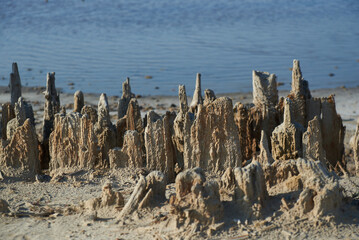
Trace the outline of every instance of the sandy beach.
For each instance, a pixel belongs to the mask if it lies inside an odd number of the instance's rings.
[[[54,178],[50,181],[41,181],[31,182],[4,180],[0,182],[0,198],[5,200],[9,204],[10,214],[4,214],[0,218],[0,239],[141,239],[198,239],[207,238],[205,233],[199,232],[193,229],[184,233],[170,230],[167,219],[168,210],[165,205],[136,212],[132,218],[122,221],[118,219],[119,210],[108,208],[90,211],[84,207],[84,202],[101,196],[102,186],[107,183],[111,183],[114,190],[121,192],[126,203],[129,198],[139,178],[138,172],[128,168],[109,170],[70,171]],[[340,208],[340,214],[335,218],[330,216],[319,219],[311,219],[305,218],[293,219],[275,206],[278,201],[275,188],[268,192],[273,195],[268,201],[269,209],[274,209],[274,214],[270,211],[266,218],[248,223],[235,222],[230,212],[225,212],[225,219],[230,222],[210,236],[211,239],[309,239],[359,239],[358,197],[359,177],[342,176],[339,181],[346,199],[357,199],[346,203]],[[359,113],[359,88],[343,88],[313,90],[312,97],[328,96],[334,93],[338,112],[341,116],[346,129],[345,141],[346,155],[349,162],[352,157],[352,152],[349,147],[349,142],[354,133]],[[162,115],[167,111],[178,111],[179,101],[177,96],[137,96],[143,117],[151,109]],[[22,96],[33,105],[37,132],[40,133],[44,106],[44,88],[36,87],[24,87]],[[233,102],[252,103],[252,93],[233,93],[225,95],[231,98]],[[71,112],[73,108],[73,94],[61,93],[60,97],[61,105],[66,107],[66,112]],[[114,123],[117,119],[117,108],[118,96],[108,96],[111,118]],[[84,94],[85,104],[96,107],[99,99],[99,94]],[[10,94],[7,88],[1,87],[0,103],[4,103],[10,100]],[[174,183],[166,186],[166,193],[167,199],[174,191]],[[349,173],[353,171],[354,165],[351,161],[347,166]],[[290,91],[280,91],[279,96],[287,96]],[[215,180],[220,176],[214,176]]]

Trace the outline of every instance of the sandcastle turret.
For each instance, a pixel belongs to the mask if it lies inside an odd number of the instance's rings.
[[[76,91],[74,95],[74,112],[82,113],[81,112],[81,111],[84,105],[84,96],[82,91]]]
[[[201,74],[199,73],[197,73],[196,80],[196,84],[193,96],[192,101],[190,105],[190,108],[191,112],[195,112],[199,104],[203,104],[203,99],[201,93]]]
[[[9,85],[11,97],[11,105],[14,106],[15,104],[21,96],[22,95],[21,90],[21,81],[18,69],[17,63],[15,62],[13,63],[12,64],[12,72],[10,75],[10,80]]]

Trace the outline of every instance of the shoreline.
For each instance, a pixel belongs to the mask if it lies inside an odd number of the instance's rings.
[[[344,87],[330,88],[326,88],[311,90],[312,97],[327,97],[333,94],[335,95],[336,106],[338,114],[340,114],[343,120],[343,123],[349,131],[354,131],[359,117],[359,85],[358,87],[348,88]],[[144,116],[147,111],[154,110],[159,114],[163,114],[167,111],[178,111],[179,100],[177,95],[175,96],[163,95],[136,95],[140,107],[141,113]],[[30,87],[22,86],[22,94],[26,101],[30,101],[33,107],[35,116],[36,123],[42,120],[42,115],[44,103],[44,93],[45,87]],[[233,105],[234,105],[238,102],[245,104],[252,103],[252,92],[232,92],[234,93],[220,94],[216,94],[217,97],[222,97],[226,96],[232,99]],[[110,114],[113,121],[117,118],[117,106],[120,96],[116,95],[107,95],[110,108]],[[60,104],[65,107],[68,112],[72,110],[73,106],[73,94],[60,92]],[[100,94],[94,93],[88,93],[84,92],[85,105],[97,106]],[[0,87],[0,104],[2,104],[10,101],[10,92],[8,87]],[[279,90],[278,93],[279,97],[285,97],[289,94],[290,90]],[[188,103],[190,103],[192,99],[192,93],[187,92]]]
[[[335,87],[331,87],[315,88],[313,89],[309,86],[311,93],[327,92],[341,90],[345,90],[358,89],[359,92],[359,85],[353,86],[348,87],[344,85]],[[171,95],[161,94],[136,94],[136,89],[132,89],[135,95],[142,98],[159,97],[166,97],[170,98],[174,97],[178,97],[178,91],[175,91],[176,94]],[[22,86],[22,92],[26,93],[33,92],[38,92],[45,91],[46,87],[45,85],[43,86]],[[235,92],[217,93],[214,89],[210,89],[217,95],[221,97],[224,96],[241,95],[252,94],[252,91],[239,91]],[[62,87],[56,87],[57,91],[62,95],[73,95],[76,91],[81,90],[76,88],[72,89],[71,92],[64,91]],[[10,94],[9,86],[4,86],[0,85],[0,94]],[[119,86],[120,91],[119,94],[108,94],[105,92],[102,93],[106,93],[108,97],[116,97],[120,98],[122,93],[122,88],[123,87]],[[287,84],[289,87],[288,89],[278,89],[279,97],[282,94],[290,92],[290,88],[290,84]],[[87,95],[92,96],[100,96],[101,93],[90,92],[86,92],[82,91]],[[188,98],[191,98],[191,93],[187,89],[187,94]],[[277,86],[277,88],[281,88],[283,86]],[[201,89],[204,91],[206,88]]]

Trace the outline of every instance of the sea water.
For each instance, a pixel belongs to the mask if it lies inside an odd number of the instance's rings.
[[[284,83],[279,89],[290,89],[292,59],[300,59],[304,78],[309,81],[310,89],[335,87],[344,85],[348,87],[359,85],[359,0],[125,0],[50,0],[46,1],[18,0],[0,0],[0,85],[4,86],[8,85],[12,62],[18,62],[22,84],[29,86],[45,86],[47,72],[56,72],[56,86],[67,92],[80,91],[98,93],[104,92],[110,95],[122,95],[121,83],[129,76],[131,80],[132,91],[137,94],[148,95],[177,95],[179,84],[185,84],[188,94],[192,96],[197,71],[202,73],[202,89],[210,88],[216,93],[243,92],[252,91],[252,70],[266,71],[277,75],[277,81]]]

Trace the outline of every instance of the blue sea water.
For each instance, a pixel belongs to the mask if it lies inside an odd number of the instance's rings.
[[[0,0],[0,85],[7,86],[12,62],[18,62],[23,85],[34,86],[45,86],[46,72],[56,72],[56,85],[67,92],[73,92],[79,89],[85,92],[99,93],[104,92],[110,95],[121,95],[121,83],[129,76],[133,92],[144,95],[176,95],[179,84],[185,84],[190,96],[194,88],[196,72],[202,73],[202,89],[209,88],[218,93],[252,91],[252,70],[268,71],[277,75],[279,81],[286,84],[280,88],[290,88],[292,59],[300,59],[304,78],[309,81],[310,89],[342,86],[359,86],[359,0],[353,0],[126,0],[50,0],[46,1],[20,0]],[[151,80],[144,76],[152,76]]]

